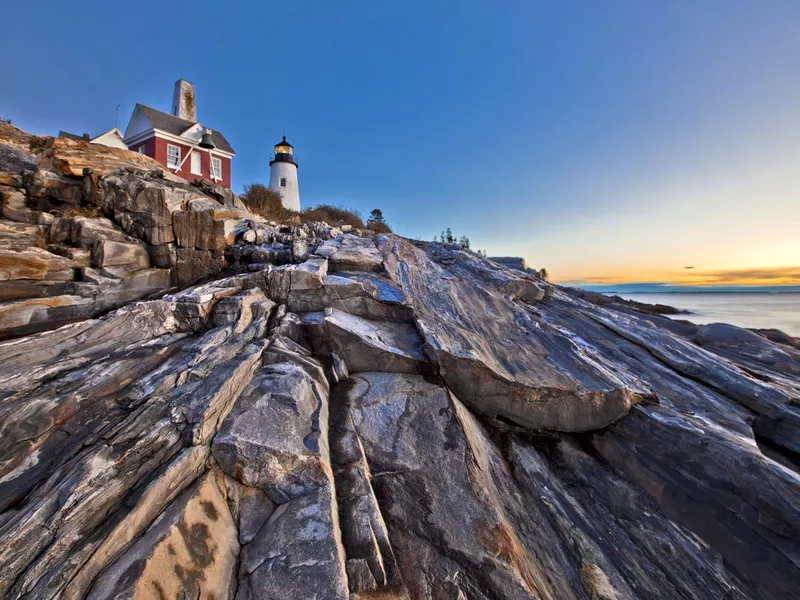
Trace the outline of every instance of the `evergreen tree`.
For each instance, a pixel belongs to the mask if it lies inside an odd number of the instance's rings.
[[[546,268],[541,268],[539,271],[539,275],[541,279],[547,281],[549,280],[549,276],[548,272]]]
[[[373,224],[378,223],[385,223],[385,219],[383,215],[381,210],[376,208],[372,210],[368,218],[367,225],[368,227]]]
[[[462,249],[469,250],[470,248],[470,241],[468,237],[466,236],[461,236],[459,239],[458,244],[460,245]]]

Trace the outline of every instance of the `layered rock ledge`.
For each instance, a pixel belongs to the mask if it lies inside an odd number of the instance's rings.
[[[599,306],[524,272],[447,245],[337,230],[324,224],[280,228],[249,214],[229,191],[177,182],[135,154],[33,137],[7,128],[0,139],[3,216],[0,243],[2,285],[0,361],[0,598],[408,599],[786,599],[800,592],[800,349],[788,339],[718,324],[700,327],[615,305]]]

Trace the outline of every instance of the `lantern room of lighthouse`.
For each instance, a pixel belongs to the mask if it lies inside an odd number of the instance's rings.
[[[290,210],[300,211],[300,204],[297,171],[298,165],[293,146],[288,142],[284,136],[281,142],[275,145],[270,164],[271,169],[269,187],[280,194],[283,207]]]

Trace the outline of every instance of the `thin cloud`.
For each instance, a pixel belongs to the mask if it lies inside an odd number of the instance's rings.
[[[783,267],[781,268],[758,268],[729,270],[710,272],[696,272],[691,278],[690,283],[697,284],[701,281],[705,284],[754,285],[767,283],[775,285],[780,284],[793,285],[800,284],[800,267]]]
[[[592,276],[566,281],[555,281],[564,285],[605,285],[647,284],[651,286],[702,286],[725,285],[800,285],[800,266],[786,267],[737,269],[712,271],[699,271],[695,268],[674,273],[674,277],[663,277],[663,273],[659,275],[659,281],[647,281],[647,277],[603,276]]]

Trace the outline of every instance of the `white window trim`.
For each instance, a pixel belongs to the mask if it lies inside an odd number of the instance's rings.
[[[223,178],[223,166],[221,157],[216,157],[212,156],[211,163],[212,178],[216,180]],[[219,169],[217,171],[217,165],[219,165]]]
[[[190,168],[191,174],[202,175],[202,161],[201,154],[196,151],[191,152],[190,164]],[[195,157],[197,160],[197,170],[195,170]]]
[[[167,144],[167,168],[179,169],[181,162],[181,150],[180,146],[173,145],[171,144]],[[177,160],[173,165],[170,159],[170,150],[174,148],[177,152]]]
[[[146,148],[145,144],[141,144],[138,148],[138,153],[143,154],[143,155],[146,154]]]

